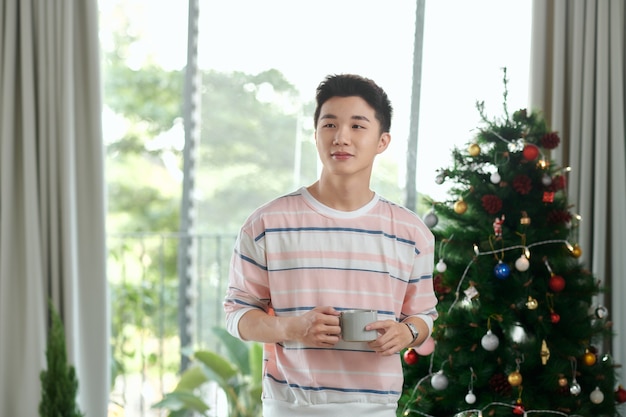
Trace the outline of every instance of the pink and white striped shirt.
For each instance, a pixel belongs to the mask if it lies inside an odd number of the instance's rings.
[[[320,203],[304,188],[274,200],[256,210],[246,221],[237,240],[232,260],[229,286],[224,305],[228,330],[238,338],[238,320],[251,309],[273,310],[277,316],[292,316],[302,314],[318,306],[329,305],[340,311],[359,308],[376,309],[379,320],[391,319],[400,321],[409,316],[421,316],[430,327],[437,316],[432,277],[434,254],[434,238],[431,232],[414,213],[376,195],[366,206],[351,212],[334,210]],[[381,356],[369,349],[366,342],[347,342],[342,340],[332,348],[310,348],[294,342],[264,344],[264,378],[263,385],[264,417],[344,415],[347,410],[358,410],[359,416],[394,417],[403,382],[402,366],[399,355]]]

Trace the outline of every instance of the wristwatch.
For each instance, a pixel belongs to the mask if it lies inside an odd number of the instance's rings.
[[[409,322],[405,322],[406,325],[409,329],[413,338],[409,345],[411,345],[416,341],[419,336],[419,333],[415,325]]]

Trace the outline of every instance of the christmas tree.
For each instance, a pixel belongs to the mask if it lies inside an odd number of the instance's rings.
[[[577,235],[580,218],[568,201],[566,190],[567,168],[559,166],[550,158],[551,151],[560,145],[559,133],[549,129],[540,112],[516,111],[510,116],[507,107],[507,77],[504,69],[504,116],[494,119],[488,118],[483,102],[476,103],[483,124],[465,149],[454,148],[452,166],[438,171],[436,182],[450,184],[449,201],[429,201],[433,207],[423,218],[436,236],[434,286],[440,301],[432,338],[417,350],[409,349],[404,352],[405,387],[398,410],[398,416],[578,416],[616,416],[616,404],[623,395],[621,386],[616,393],[615,366],[610,355],[601,351],[612,332],[607,309],[594,300],[606,289],[581,262]]]

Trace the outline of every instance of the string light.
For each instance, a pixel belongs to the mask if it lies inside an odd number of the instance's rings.
[[[566,247],[571,244],[566,240],[555,239],[553,240],[547,240],[525,245],[515,245],[495,250],[489,251],[481,252],[476,244],[473,245],[473,249],[476,256],[471,259],[465,269],[457,286],[455,294],[455,298],[448,310],[449,313],[460,300],[460,290],[462,287],[468,272],[472,264],[476,261],[478,256],[494,255],[508,251],[521,249],[528,252],[532,247],[550,244],[564,244]]]
[[[485,412],[490,408],[501,407],[512,409],[515,408],[515,405],[498,402],[491,402],[481,409],[469,409],[461,411],[455,414],[454,417],[482,417]],[[525,410],[523,416],[529,416],[535,414],[551,414],[556,416],[569,417],[584,417],[578,414],[569,414],[559,411],[538,409],[536,410]],[[409,408],[403,411],[403,416],[408,416],[412,413],[425,417],[438,417],[415,409]]]

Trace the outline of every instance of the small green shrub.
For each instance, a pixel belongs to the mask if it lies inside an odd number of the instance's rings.
[[[49,308],[51,324],[48,334],[46,353],[47,369],[40,373],[41,389],[41,400],[39,406],[39,416],[44,417],[83,417],[84,415],[79,409],[76,403],[76,397],[78,390],[78,382],[74,366],[68,365],[65,340],[64,326],[58,313],[50,301]]]

